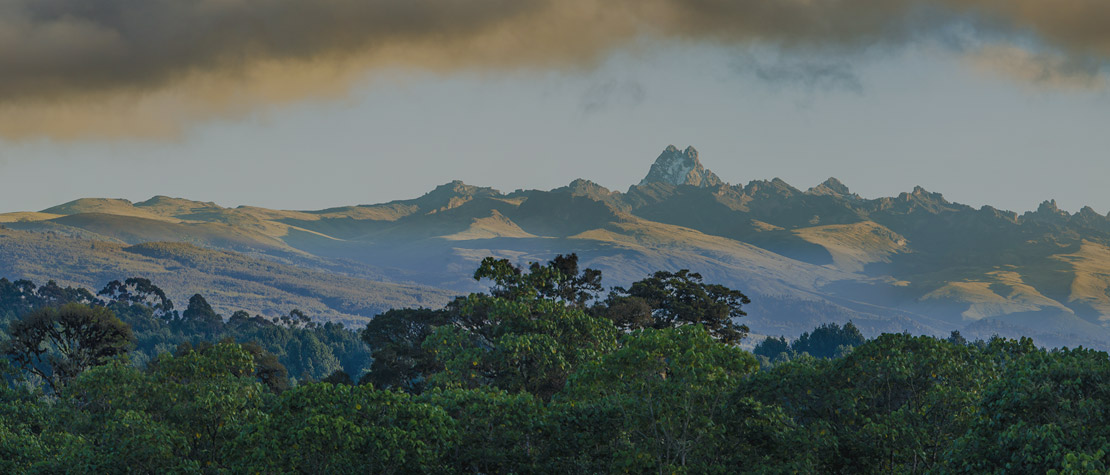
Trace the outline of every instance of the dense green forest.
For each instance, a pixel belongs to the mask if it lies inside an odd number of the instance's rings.
[[[658,272],[627,287],[604,292],[599,271],[579,268],[574,254],[520,270],[504,260],[485,259],[474,276],[490,284],[489,291],[458,298],[443,308],[391,309],[357,330],[316,322],[296,309],[274,319],[238,311],[224,319],[198,294],[179,310],[156,285],[140,277],[111,283],[100,291],[0,280],[1,372],[7,384],[0,385],[0,473],[429,473],[733,473],[1016,472],[1105,473],[1110,442],[1110,359],[1106,353],[1082,349],[1045,350],[1028,339],[968,342],[954,332],[948,339],[888,333],[867,341],[853,325],[823,325],[792,340],[768,337],[749,352],[737,346],[749,330],[741,324],[748,298],[739,291],[706,282],[696,272]]]

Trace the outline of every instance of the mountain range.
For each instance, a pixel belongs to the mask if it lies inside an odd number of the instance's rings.
[[[458,294],[482,289],[470,276],[483,256],[505,257],[519,263],[548,260],[557,254],[578,253],[582,265],[602,270],[606,285],[626,285],[657,270],[688,269],[750,295],[747,322],[755,334],[793,336],[826,322],[852,321],[866,333],[902,332],[944,335],[957,329],[967,337],[1031,335],[1040,345],[1110,347],[1110,218],[1087,207],[1071,215],[1047,200],[1035,211],[1022,213],[959,204],[919,187],[897,196],[865,200],[833,177],[804,191],[776,178],[732,186],[704,167],[695,149],[667,146],[642,181],[621,193],[582,179],[553,190],[520,190],[510,193],[454,181],[413,199],[312,211],[288,211],[243,206],[229,209],[212,203],[159,196],[137,203],[119,199],[81,199],[36,212],[0,214],[0,276],[98,288],[110,280],[140,275],[163,287],[176,302],[202,290],[216,309],[226,314],[238,308],[265,314],[286,313],[295,306],[319,318],[358,324],[392,306],[438,306]]]

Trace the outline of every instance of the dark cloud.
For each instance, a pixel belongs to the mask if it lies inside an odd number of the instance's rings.
[[[495,29],[498,25],[536,10],[545,3],[538,0],[479,0],[465,1],[429,0],[118,0],[6,0],[0,9],[0,99],[10,101],[79,93],[162,86],[192,73],[239,74],[256,63],[270,61],[306,61],[341,59],[365,51],[412,42],[433,41],[448,43]]]
[[[1053,61],[1034,59],[1033,63],[1052,70],[1041,77],[1076,77],[1075,71],[1099,71],[1110,57],[1110,0],[85,0],[0,0],[0,134],[68,136],[172,132],[181,122],[315,96],[340,94],[365,72],[386,66],[436,71],[500,68],[589,68],[613,48],[643,36],[730,45],[765,44],[787,51],[828,51],[844,53],[877,46],[897,47],[927,37],[962,45],[1003,44],[1013,37],[1034,38],[1033,47],[1053,52]],[[790,81],[818,89],[859,87],[849,68],[837,63],[776,63],[752,69],[757,76]],[[1056,74],[1055,65],[1073,71]]]
[[[863,93],[863,86],[850,61],[846,59],[838,60],[786,57],[780,57],[770,61],[751,55],[745,55],[737,59],[732,66],[738,73],[750,75],[773,88],[798,88],[810,93],[830,91],[847,91],[859,94]]]
[[[973,65],[992,72],[1004,74],[1036,87],[1058,89],[1101,89],[1107,85],[1107,80],[1103,72],[1106,68],[1104,64],[1084,58],[1073,58],[1050,52],[1031,51],[1011,46],[987,45],[967,57]]]

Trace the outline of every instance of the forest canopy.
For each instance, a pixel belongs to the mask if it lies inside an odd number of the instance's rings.
[[[1110,441],[1110,361],[1106,353],[1083,349],[1042,349],[1028,339],[967,341],[955,333],[947,338],[888,333],[868,340],[851,324],[824,324],[794,339],[765,338],[750,353],[736,344],[746,337],[742,306],[751,301],[739,291],[704,282],[697,273],[661,271],[604,295],[599,271],[578,268],[576,255],[521,267],[489,257],[474,274],[491,290],[460,297],[441,309],[395,309],[378,316],[362,329],[318,322],[296,309],[275,318],[238,311],[227,317],[217,314],[199,292],[180,310],[150,281],[138,278],[112,282],[99,292],[0,279],[0,315],[5,320],[0,367],[0,469],[2,473],[202,472],[213,473],[501,473],[974,472],[1105,473]]]

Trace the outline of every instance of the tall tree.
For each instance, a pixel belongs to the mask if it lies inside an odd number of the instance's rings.
[[[783,353],[788,353],[790,350],[789,344],[785,338],[781,336],[777,338],[768,336],[752,350],[753,354],[773,359],[779,356]]]
[[[719,423],[729,392],[759,366],[751,353],[715,340],[699,324],[661,330],[649,329],[635,331],[622,337],[621,348],[585,365],[572,377],[560,399],[616,408],[627,440],[613,442],[613,470],[643,473],[651,472],[670,473],[686,471],[697,473],[714,473],[727,471],[719,459],[727,455],[720,450],[726,427]]]
[[[726,343],[736,343],[747,335],[748,329],[746,325],[735,323],[735,319],[745,316],[742,305],[750,303],[750,299],[741,292],[718,284],[705,284],[701,275],[684,269],[677,272],[660,271],[648,278],[634,283],[627,289],[617,287],[611,292],[606,307],[598,310],[624,329],[651,327],[658,329],[670,328],[691,324],[701,324],[717,339]],[[650,309],[650,317],[643,313],[645,308]]]
[[[453,319],[453,312],[447,309],[436,310],[426,309],[394,309],[379,315],[369,322],[361,334],[362,339],[372,349],[373,361],[370,371],[360,382],[364,383],[368,382],[381,389],[396,388],[415,393],[421,393],[430,374],[440,368],[432,351],[422,347],[424,340],[433,333],[436,327],[450,323]]]
[[[524,390],[547,400],[565,385],[567,377],[580,365],[612,350],[616,345],[617,331],[610,321],[558,300],[539,298],[533,294],[511,299],[473,293],[460,304],[460,320],[452,325],[443,325],[425,339],[424,348],[431,350],[445,369],[433,377],[433,381],[448,387],[473,387],[489,385],[512,392]],[[481,319],[471,317],[477,313],[483,314]]]
[[[220,315],[216,313],[204,297],[199,294],[195,294],[190,298],[187,309],[181,314],[181,320],[188,326],[197,331],[212,333],[219,331],[223,325],[223,321]]]
[[[561,300],[572,306],[585,307],[586,303],[597,298],[597,294],[603,290],[601,282],[602,275],[600,271],[588,268],[579,270],[578,256],[574,253],[567,255],[558,255],[546,264],[531,263],[526,274],[507,259],[485,258],[474,274],[475,280],[488,279],[494,282],[490,292],[494,297],[513,299],[523,295],[533,293],[542,298]]]
[[[807,353],[812,356],[822,358],[833,358],[841,355],[848,349],[862,345],[866,340],[860,331],[851,321],[842,326],[835,323],[822,324],[811,332],[805,332],[796,341],[791,344],[792,351],[797,354]]]
[[[108,283],[97,295],[113,301],[146,306],[151,308],[155,316],[166,317],[170,315],[174,308],[173,304],[162,289],[152,283],[149,279],[137,277],[131,277],[122,282],[115,280]]]
[[[45,308],[29,313],[24,317],[11,323],[8,330],[9,339],[0,345],[0,351],[25,370],[41,377],[54,392],[68,381],[89,367],[101,364],[109,358],[127,352],[134,340],[130,327],[116,317],[112,311],[102,307],[92,307],[80,304],[68,304],[58,308]]]

